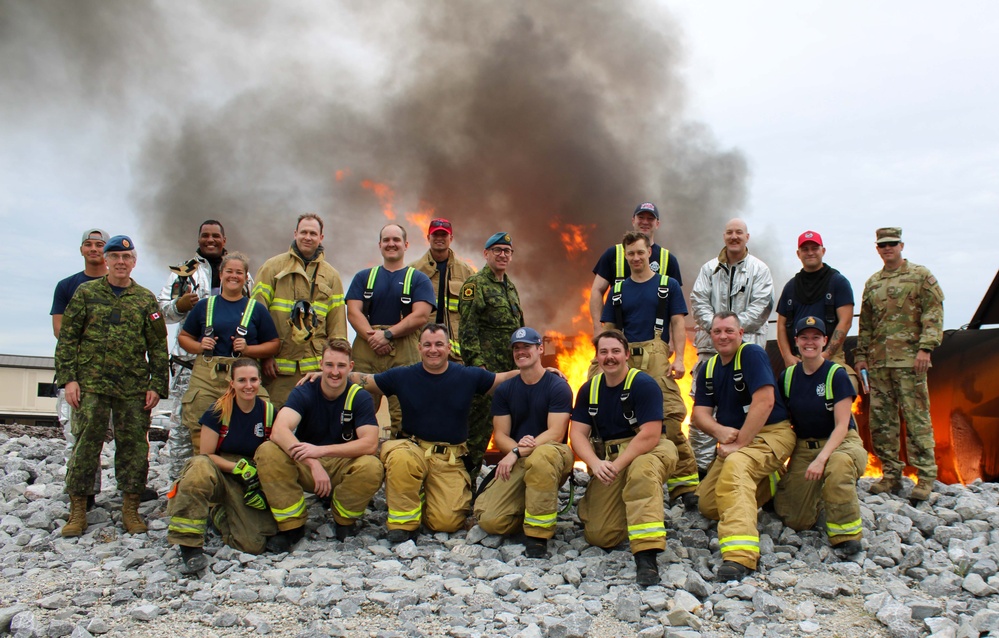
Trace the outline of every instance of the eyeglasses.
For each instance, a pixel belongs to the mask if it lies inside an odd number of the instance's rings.
[[[897,241],[891,241],[887,242],[881,242],[877,244],[878,249],[885,247],[896,247],[901,243]]]
[[[503,255],[512,256],[513,252],[514,252],[512,248],[504,247],[494,247],[490,249],[495,256]]]
[[[127,262],[134,261],[135,257],[134,253],[130,252],[111,252],[109,253],[105,253],[105,258],[107,261],[114,262],[120,261]]]
[[[431,221],[429,228],[432,229],[438,228],[447,229],[451,229],[452,225],[449,221],[440,219],[436,219]]]

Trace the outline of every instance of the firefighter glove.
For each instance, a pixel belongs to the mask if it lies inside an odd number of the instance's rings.
[[[241,458],[236,464],[231,473],[236,476],[244,486],[244,500],[245,504],[252,508],[264,511],[267,507],[266,501],[261,490],[261,486],[254,462],[245,458]]]
[[[307,344],[312,340],[315,329],[318,324],[318,319],[315,311],[309,302],[303,301],[296,301],[293,307],[289,321],[291,328],[291,337],[294,343],[301,345]]]

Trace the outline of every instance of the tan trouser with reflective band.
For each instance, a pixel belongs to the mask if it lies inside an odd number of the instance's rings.
[[[857,480],[866,468],[868,456],[857,430],[850,430],[844,440],[829,457],[824,469],[823,478],[817,481],[805,479],[805,471],[819,454],[828,439],[798,439],[792,455],[788,471],[780,483],[775,500],[775,510],[787,526],[797,530],[809,529],[816,523],[820,511],[824,508],[826,515],[826,531],[832,545],[860,538],[862,531],[860,508],[856,488]]]
[[[192,452],[194,456],[200,454],[200,440],[201,426],[199,422],[204,413],[213,407],[215,402],[228,389],[231,378],[231,369],[220,371],[215,367],[220,364],[230,366],[237,358],[216,356],[208,360],[202,355],[198,355],[195,360],[187,390],[182,399],[182,421],[191,436]],[[269,399],[268,391],[261,387],[258,396],[264,399]]]
[[[189,460],[182,472],[175,495],[167,503],[167,513],[170,518],[167,540],[170,544],[194,547],[202,547],[209,517],[215,522],[226,544],[241,551],[254,554],[263,553],[267,537],[275,535],[277,531],[273,518],[267,510],[257,510],[246,505],[243,500],[244,487],[236,477],[219,469],[207,455],[198,455]],[[238,461],[240,457],[233,455],[223,455],[227,460]]]
[[[315,483],[310,466],[292,459],[275,443],[268,441],[259,446],[255,456],[260,482],[278,529],[282,531],[300,528],[305,524],[307,517],[304,494],[305,490],[314,493]],[[332,490],[332,514],[338,524],[351,525],[363,514],[373,496],[381,487],[384,470],[379,459],[371,454],[354,458],[325,457],[318,460],[330,478]]]
[[[387,529],[417,530],[421,522],[431,531],[453,532],[461,528],[471,508],[471,481],[460,457],[468,452],[465,443],[455,445],[439,444],[444,451],[438,452],[432,443],[401,439],[383,442],[381,449],[381,459],[385,467],[386,498],[388,510]]]
[[[664,485],[674,470],[677,462],[676,446],[664,434],[654,449],[634,459],[609,486],[592,476],[585,494],[578,506],[578,515],[584,526],[584,536],[589,544],[604,548],[612,548],[629,539],[632,553],[652,549],[663,550],[666,544],[666,534],[664,518]],[[606,441],[608,452],[618,445],[626,447],[632,438]],[[607,460],[614,461],[624,448],[607,454]]]
[[[772,496],[776,486],[774,473],[782,470],[784,463],[794,448],[796,438],[787,420],[764,427],[751,443],[723,459],[718,456],[712,463],[698,490],[700,512],[707,518],[719,521],[717,529],[723,559],[739,563],[751,569],[755,569],[759,558],[759,534],[757,528],[757,509]]]
[[[379,355],[374,352],[366,340],[360,334],[356,337],[353,343],[354,372],[373,374],[385,371],[395,367],[407,366],[420,361],[418,348],[419,336],[416,332],[409,335],[395,339],[392,343],[392,349],[388,354]],[[393,438],[398,435],[401,428],[402,411],[397,397],[392,396],[388,398],[391,423],[391,434]],[[382,395],[375,391],[371,391],[376,414],[381,406]],[[371,328],[378,330],[392,327],[379,325]]]
[[[547,443],[534,449],[531,454],[517,461],[511,470],[509,479],[505,481],[496,476],[475,501],[475,515],[481,528],[491,534],[507,535],[522,527],[527,536],[548,539],[553,537],[556,530],[559,488],[566,482],[573,467],[574,455],[568,446],[560,443]]]

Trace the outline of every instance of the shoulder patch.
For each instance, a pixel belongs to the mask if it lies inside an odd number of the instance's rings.
[[[474,296],[475,284],[473,283],[466,283],[462,289],[462,297],[466,299],[470,299]]]
[[[927,280],[927,282],[931,285],[935,285],[937,284],[937,280],[934,275],[930,275]]]

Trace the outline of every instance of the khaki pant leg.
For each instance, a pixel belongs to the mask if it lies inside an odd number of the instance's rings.
[[[622,494],[624,486],[623,476],[619,475],[610,485],[606,485],[591,474],[590,480],[585,493],[578,506],[578,517],[584,525],[584,537],[589,544],[607,549],[615,547],[627,539],[627,522],[626,509]]]
[[[653,450],[634,459],[625,471],[622,495],[626,510],[627,529],[632,553],[651,549],[660,550],[665,549],[666,533],[664,518],[664,485],[674,470],[677,462],[677,453],[675,445],[664,435]]]
[[[244,488],[241,482],[233,475],[222,474],[220,503],[211,509],[212,520],[227,545],[241,551],[253,554],[261,554],[265,549],[267,538],[276,534],[278,529],[270,510],[260,510],[247,506],[243,500]]]
[[[430,531],[453,532],[461,529],[471,509],[471,480],[462,460],[457,457],[453,464],[447,454],[433,454],[429,460],[429,468],[425,481],[425,491],[426,505],[424,524]]]
[[[282,408],[291,392],[304,375],[299,373],[287,375],[278,375],[272,379],[265,376],[261,392],[258,396],[262,398],[267,398],[274,406],[276,414]]]
[[[299,528],[305,525],[307,518],[304,490],[314,491],[315,487],[311,472],[308,467],[291,459],[277,444],[267,441],[260,445],[255,454],[258,476],[271,513],[280,532]]]
[[[821,449],[809,449],[806,440],[799,440],[791,457],[788,471],[779,484],[774,505],[777,514],[787,526],[797,531],[810,529],[815,523],[819,515],[823,481],[813,481],[805,478],[805,473],[808,467],[820,453]]]
[[[474,512],[480,527],[489,534],[509,535],[523,526],[525,503],[525,489],[524,480],[526,472],[525,460],[534,456],[536,450],[531,456],[517,461],[512,468],[509,479],[505,481],[496,476],[474,502]]]
[[[207,526],[210,506],[223,500],[224,489],[222,486],[223,474],[208,456],[200,455],[190,459],[183,469],[174,495],[167,502],[167,514],[170,520],[168,527],[167,543],[191,547],[202,547]]]
[[[697,490],[699,512],[705,517],[712,520],[718,520],[720,516],[716,495],[717,482],[724,464],[721,459],[715,458],[711,463],[704,478],[700,483]]]
[[[867,454],[857,430],[850,430],[845,439],[831,456],[826,465],[822,493],[822,498],[826,511],[826,521],[827,531],[831,544],[835,546],[846,541],[860,538],[862,534],[862,523],[859,502],[856,489],[857,481],[866,468]]]
[[[332,487],[332,510],[335,521],[341,525],[351,525],[362,516],[375,493],[381,488],[385,469],[377,457],[369,455],[359,457],[347,459],[324,459],[320,461],[330,476]]]
[[[898,389],[893,378],[892,369],[881,367],[869,367],[870,398],[869,403],[869,426],[874,454],[880,459],[885,479],[900,480],[905,465],[900,458],[900,429]]]
[[[559,443],[547,443],[536,448],[531,454],[521,461],[525,468],[524,488],[523,531],[527,536],[549,539],[553,537],[556,530],[558,510],[558,491],[568,478],[574,462],[574,456],[569,446]]]
[[[366,340],[358,336],[353,343],[353,351],[354,371],[359,373],[376,374],[387,370],[395,365],[398,344],[393,344],[393,349],[387,355],[379,355],[374,352]],[[397,397],[389,397],[389,407],[391,438],[395,438],[401,429],[401,409]],[[371,391],[376,414],[378,413],[384,395],[376,391]],[[371,326],[376,329],[380,326]]]
[[[759,534],[757,528],[757,487],[761,481],[768,480],[771,474],[779,469],[794,447],[794,435],[787,422],[766,426],[752,443],[723,459],[715,488],[715,497],[719,514],[718,535],[723,559],[737,562],[751,569],[755,569],[759,558]]]
[[[424,481],[429,469],[429,463],[425,458],[423,449],[410,440],[390,440],[382,444],[380,457],[384,466],[387,509],[388,509],[387,528],[413,531],[419,527],[423,514],[422,494]]]
[[[217,372],[213,369],[216,361],[206,362],[200,354],[195,361],[188,387],[182,399],[182,421],[190,436],[192,445],[192,454],[196,455],[200,454],[200,438],[201,426],[199,422],[204,413],[213,407],[215,402],[227,389],[230,376],[228,373]],[[232,359],[216,358],[220,362],[226,362]]]

